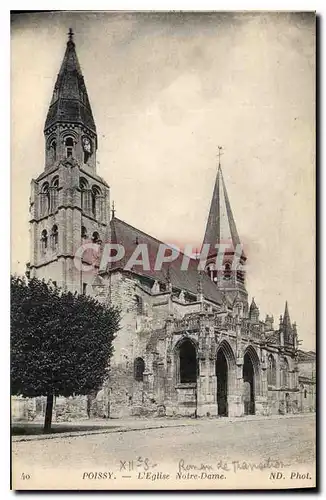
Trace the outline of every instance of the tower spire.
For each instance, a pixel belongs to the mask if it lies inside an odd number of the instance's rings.
[[[231,207],[222,172],[221,163],[222,147],[218,145],[218,159],[219,165],[216,179],[208,218],[203,243],[211,245],[210,246],[212,252],[217,244],[226,244],[228,243],[235,248],[240,244],[240,239],[237,230]]]
[[[70,27],[68,34],[68,38],[67,45],[63,60],[58,74],[44,128],[45,133],[51,127],[59,123],[70,123],[75,125],[80,124],[96,134],[96,128],[82,72],[77,56],[73,31]]]
[[[283,315],[282,329],[284,337],[284,342],[288,344],[292,344],[294,335],[293,334],[293,327],[291,323],[288,306],[288,302],[286,300],[285,306],[284,317]]]

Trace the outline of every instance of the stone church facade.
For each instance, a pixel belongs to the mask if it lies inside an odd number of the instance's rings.
[[[203,243],[209,248],[205,268],[198,271],[199,259],[191,258],[186,272],[181,269],[182,254],[175,260],[165,263],[161,270],[145,270],[137,264],[128,269],[124,265],[137,246],[145,243],[151,257],[157,254],[160,241],[116,217],[110,202],[110,189],[106,181],[99,176],[96,169],[97,132],[82,72],[77,58],[75,44],[70,33],[64,58],[57,78],[44,129],[45,145],[45,168],[31,184],[30,211],[30,232],[31,242],[28,275],[49,280],[66,289],[92,295],[104,303],[118,305],[122,311],[121,328],[115,339],[109,379],[97,394],[55,399],[54,420],[93,417],[118,417],[141,415],[194,417],[217,416],[240,417],[247,414],[265,415],[314,410],[313,396],[310,404],[303,405],[304,393],[312,380],[300,374],[300,354],[296,324],[291,322],[287,303],[276,325],[271,315],[262,320],[254,298],[249,305],[246,287],[246,256],[242,248],[220,164],[217,174]],[[123,260],[110,263],[104,270],[94,266],[91,272],[76,267],[75,255],[78,249],[87,242],[97,245],[100,251],[105,241],[124,246],[126,252]],[[26,401],[15,397],[12,413],[18,418],[34,418],[44,413],[44,397]],[[226,249],[221,263],[217,265],[217,248],[224,244]],[[84,265],[90,262],[86,252],[82,255]]]

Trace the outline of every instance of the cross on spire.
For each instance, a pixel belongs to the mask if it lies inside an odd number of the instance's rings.
[[[112,218],[116,217],[115,216],[115,210],[116,212],[115,208],[115,204],[113,200],[112,202],[112,208],[111,210],[112,214]]]
[[[69,28],[68,37],[68,42],[74,42],[73,37],[74,37],[74,33],[72,29],[73,28]]]
[[[219,163],[219,167],[221,167],[221,156],[225,153],[222,153],[223,146],[222,148],[222,146],[218,146],[218,153]]]

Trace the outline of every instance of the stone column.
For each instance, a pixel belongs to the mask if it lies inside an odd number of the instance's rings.
[[[216,389],[215,360],[209,356],[209,351],[207,348],[199,360],[199,375],[197,381],[197,417],[210,416],[217,416]]]
[[[167,350],[170,351],[167,355],[166,379],[165,394],[165,407],[167,416],[173,416],[176,409],[177,403],[176,399],[177,399],[176,391],[175,386],[176,379],[175,375],[176,365],[174,357],[172,350],[172,346],[170,345]],[[168,322],[167,324],[167,330],[168,328]],[[171,342],[171,340],[168,341]]]
[[[264,349],[261,349],[261,361],[260,366],[261,372],[260,377],[261,375],[261,389],[260,394],[257,394],[255,398],[255,414],[260,415],[266,415],[268,412],[268,394],[267,371],[267,366],[266,353]]]
[[[232,394],[229,394],[228,401],[228,410],[229,416],[233,417],[237,416],[238,418],[244,414],[244,405],[242,396],[243,392],[243,353],[241,331],[241,318],[237,315],[236,322],[236,365],[234,368],[234,373],[233,375],[234,379],[233,390]]]
[[[233,386],[232,394],[231,391],[228,396],[228,415],[231,417],[238,417],[244,415],[244,407],[242,399],[243,383],[243,357],[237,357],[236,364],[234,371],[234,382],[231,387]]]
[[[198,362],[199,373],[197,377],[197,416],[205,416],[206,414],[205,408],[206,404],[206,395],[207,391],[206,386],[206,381],[208,376],[207,372],[206,359],[204,353],[200,351]]]

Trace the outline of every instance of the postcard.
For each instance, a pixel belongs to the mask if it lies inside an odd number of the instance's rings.
[[[316,12],[67,11],[11,12],[11,158],[12,186],[11,367],[12,489],[17,490],[236,490],[316,488],[315,191]]]

